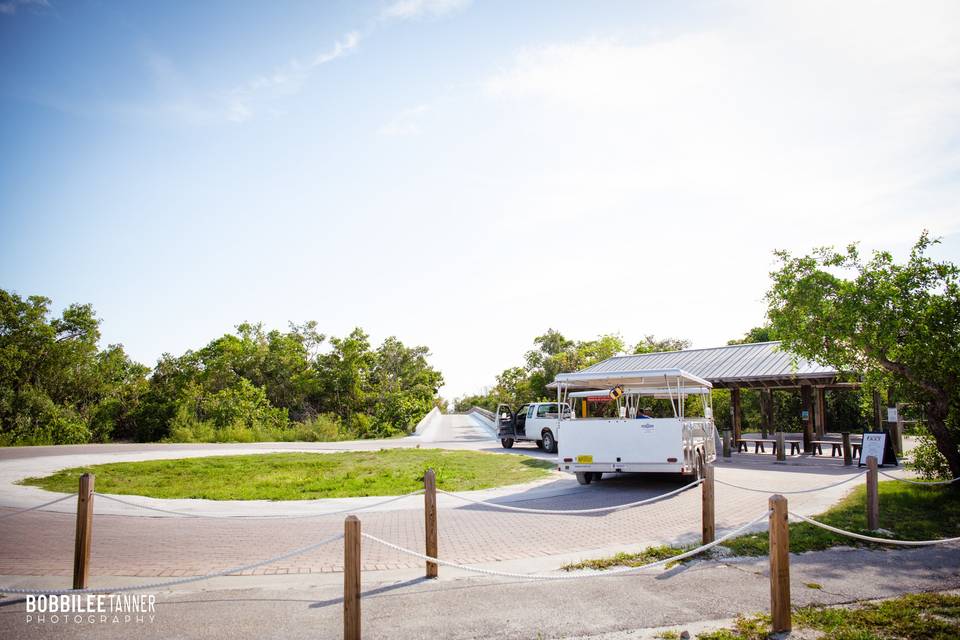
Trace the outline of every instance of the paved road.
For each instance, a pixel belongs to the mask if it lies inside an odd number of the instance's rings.
[[[700,522],[700,490],[691,490],[669,499],[641,507],[610,513],[568,516],[520,514],[443,500],[439,520],[441,557],[463,564],[503,562],[539,563],[537,567],[554,568],[565,561],[656,544],[697,540]],[[92,575],[158,577],[199,575],[260,560],[310,543],[341,531],[343,514],[293,520],[179,518],[117,506],[97,498],[92,551]],[[23,576],[21,584],[30,583],[28,576],[66,576],[71,574],[74,525],[73,507],[69,501],[61,503],[64,512],[38,511],[0,520],[0,575]],[[567,474],[554,473],[547,481],[482,493],[495,501],[541,509],[577,509],[620,504],[660,495],[683,485],[676,478],[614,477],[584,488]],[[771,457],[740,456],[737,463],[719,463],[717,479],[770,490],[802,489],[826,485],[857,473],[826,460],[796,461],[791,465],[773,465]],[[414,497],[386,508],[360,513],[365,531],[408,548],[423,551],[422,499]],[[429,443],[501,452],[507,455],[547,455],[532,448],[500,449],[476,422],[466,416],[447,416],[422,437],[380,442],[372,446],[411,446]],[[39,503],[44,491],[11,485],[11,478],[78,464],[80,458],[71,447],[58,457],[45,448],[40,457],[6,461],[0,474],[0,499],[26,494]],[[766,510],[767,494],[717,486],[717,525],[720,530],[738,527]],[[252,571],[260,575],[337,572],[342,568],[342,548],[339,542],[303,556]],[[84,462],[163,456],[198,455],[247,449],[220,446],[193,448],[132,445],[120,449],[108,445],[106,453],[83,453]],[[363,558],[365,570],[388,570],[419,566],[418,560],[388,549],[367,547]],[[834,489],[791,497],[791,509],[808,514],[820,512],[862,479]],[[322,510],[339,501],[305,501],[301,504],[261,503],[257,510]],[[249,505],[198,501],[171,501],[199,504],[198,510],[252,509]],[[351,448],[358,443],[322,443],[314,449]]]
[[[603,634],[670,625],[680,629],[694,621],[729,618],[738,613],[764,612],[769,608],[769,582],[766,558],[731,562],[700,562],[689,566],[618,577],[596,578],[558,583],[449,578],[429,582],[411,575],[384,582],[364,577],[362,606],[364,637],[369,639],[426,638],[555,638]],[[154,622],[112,624],[27,622],[22,601],[0,601],[0,638],[37,639],[108,639],[203,638],[211,640],[329,638],[342,637],[342,581],[337,575],[324,579],[279,583],[272,587],[240,590],[181,591],[159,594]],[[793,605],[842,603],[865,598],[885,597],[912,591],[954,589],[960,586],[960,555],[957,547],[901,551],[836,550],[791,556],[792,598]],[[807,588],[807,583],[818,583],[821,589]]]

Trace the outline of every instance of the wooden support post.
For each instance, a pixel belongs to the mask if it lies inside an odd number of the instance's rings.
[[[813,430],[812,411],[812,388],[808,385],[802,385],[801,388],[801,421],[803,429],[804,451],[807,453],[812,453],[814,436]],[[804,413],[806,417],[803,417]]]
[[[788,500],[780,494],[769,497],[769,507],[771,511],[769,518],[769,547],[772,632],[777,633],[791,632],[791,610],[789,560]]]
[[[424,508],[425,518],[425,551],[426,555],[436,558],[438,553],[437,505],[436,500],[436,484],[435,473],[433,469],[428,469],[424,475],[424,494],[425,504]],[[438,564],[427,560],[426,567],[426,578],[438,578]]]
[[[850,436],[850,432],[844,432],[841,434],[842,440],[842,447],[844,463],[844,466],[850,466],[853,464],[851,447]]]
[[[722,452],[724,458],[730,458],[732,454],[731,439],[731,431],[726,429],[721,433],[723,433],[722,440]]]
[[[904,428],[903,407],[907,405],[898,404],[896,405],[897,415],[897,432],[895,442],[895,451],[900,455],[902,455],[903,449],[903,436]]]
[[[868,466],[866,487],[867,493],[866,507],[867,529],[873,531],[879,528],[879,506],[878,483],[878,465],[877,460],[873,455],[867,458],[867,468]]]
[[[772,416],[773,412],[772,408],[773,402],[772,391],[768,389],[763,389],[760,391],[761,419],[761,437],[766,439],[773,423]]]
[[[738,386],[730,389],[731,397],[732,421],[733,435],[734,443],[739,442],[742,436],[742,407],[741,390]]]
[[[343,633],[344,640],[360,640],[361,636],[361,522],[355,515],[346,516],[344,524],[344,562]]]
[[[85,589],[87,585],[92,534],[95,476],[89,472],[80,476],[79,482],[75,539],[75,550],[73,572],[73,589]]]
[[[704,469],[704,478],[701,486],[702,492],[702,544],[707,544],[714,541],[715,537],[715,503],[714,498],[715,494],[714,473],[714,468],[712,464],[707,464]]]
[[[873,391],[872,396],[874,419],[873,419],[875,431],[881,431],[883,426],[882,422],[883,418],[881,412],[881,399],[878,391]]]
[[[822,387],[815,387],[815,431],[819,439],[825,438],[826,433],[826,408],[825,389]]]
[[[777,452],[776,457],[778,461],[782,462],[786,460],[785,443],[785,435],[783,431],[779,431],[776,435],[776,442]]]

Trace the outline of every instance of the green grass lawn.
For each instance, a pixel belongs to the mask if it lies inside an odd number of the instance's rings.
[[[96,475],[95,489],[103,493],[137,495],[161,498],[198,498],[218,500],[297,500],[344,497],[401,495],[422,488],[425,469],[432,468],[436,471],[438,488],[450,491],[465,491],[527,482],[545,477],[554,466],[551,462],[514,455],[504,455],[467,451],[399,448],[367,452],[317,453],[276,453],[255,455],[221,456],[107,464],[67,469],[46,477],[25,479],[22,483],[64,493],[77,491],[79,475],[89,472]]]
[[[795,609],[792,622],[794,631],[813,630],[832,640],[954,640],[960,636],[960,596],[936,593],[918,593],[876,602],[869,602],[840,607],[809,606]],[[767,640],[771,623],[768,615],[761,614],[749,617],[738,617],[733,628],[701,633],[696,636],[698,640]],[[668,632],[660,638],[679,638],[679,634]]]
[[[880,510],[879,527],[894,533],[891,537],[908,540],[921,540],[954,537],[960,536],[960,489],[953,486],[919,486],[893,481],[879,482]],[[861,485],[839,503],[813,519],[846,530],[878,537],[884,537],[867,530],[865,509],[866,489]],[[790,552],[817,551],[840,545],[891,548],[887,545],[863,542],[844,536],[837,535],[803,522],[790,522]],[[739,556],[767,556],[769,549],[768,534],[763,532],[734,538],[724,544]]]
[[[895,481],[879,482],[880,508],[880,527],[894,533],[891,537],[908,540],[924,540],[960,536],[960,488],[953,486],[916,486]],[[869,543],[831,533],[807,523],[790,522],[790,550],[795,553],[820,550],[842,545],[872,547],[890,549],[888,545]],[[865,509],[866,491],[862,485],[836,505],[813,519],[846,530],[881,537],[867,530]],[[562,567],[567,570],[589,568],[601,570],[618,566],[639,566],[650,562],[677,555],[698,545],[691,545],[683,548],[667,546],[651,547],[638,553],[619,553],[613,556],[586,560]],[[736,537],[722,544],[738,556],[766,556],[769,551],[768,535],[766,531]]]

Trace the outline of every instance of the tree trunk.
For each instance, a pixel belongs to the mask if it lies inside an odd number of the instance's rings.
[[[960,444],[954,434],[947,428],[946,421],[949,411],[949,402],[945,396],[930,401],[927,405],[927,415],[928,429],[935,440],[937,448],[947,461],[953,478],[960,478]]]

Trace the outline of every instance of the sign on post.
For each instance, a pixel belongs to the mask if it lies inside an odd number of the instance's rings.
[[[892,443],[886,432],[864,432],[863,435],[858,466],[864,466],[870,457],[874,457],[877,461],[878,465],[891,464],[895,466],[899,463],[893,450]]]

